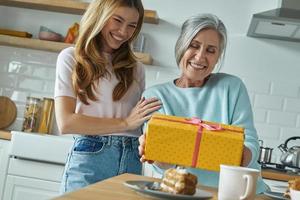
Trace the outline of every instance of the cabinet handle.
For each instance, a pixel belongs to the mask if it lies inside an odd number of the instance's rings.
[[[274,25],[285,26],[285,24],[283,23],[276,22],[272,22],[270,23]]]

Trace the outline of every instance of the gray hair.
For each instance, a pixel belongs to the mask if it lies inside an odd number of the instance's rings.
[[[221,66],[221,64],[225,55],[225,52],[227,40],[227,33],[226,28],[222,21],[216,16],[212,14],[200,14],[191,17],[184,22],[182,26],[180,35],[176,43],[175,48],[175,54],[177,65],[179,66],[180,61],[183,56],[185,52],[188,48],[193,38],[201,31],[205,29],[213,29],[217,31],[219,33],[220,37],[220,55],[218,61],[218,65]]]

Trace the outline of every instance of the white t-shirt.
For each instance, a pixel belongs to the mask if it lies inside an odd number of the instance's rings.
[[[113,118],[123,118],[127,117],[132,109],[136,104],[141,97],[142,93],[145,88],[145,73],[143,65],[139,62],[134,71],[134,80],[131,86],[124,96],[118,101],[113,102],[112,98],[112,94],[113,90],[119,81],[117,80],[116,76],[112,72],[112,66],[108,66],[107,68],[111,75],[100,79],[98,88],[96,93],[97,101],[93,101],[87,100],[91,105],[86,105],[77,98],[73,89],[72,82],[72,72],[76,62],[74,55],[74,47],[70,47],[61,51],[58,56],[56,70],[55,92],[54,97],[66,96],[76,98],[76,108],[75,113],[79,113],[88,116],[98,117]],[[138,130],[127,132],[114,133],[113,135],[140,136],[141,132],[140,128]],[[73,133],[76,134],[81,134],[79,133]]]

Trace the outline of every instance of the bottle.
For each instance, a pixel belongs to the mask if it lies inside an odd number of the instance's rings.
[[[54,100],[50,98],[44,98],[43,101],[43,107],[41,111],[41,118],[38,131],[40,133],[44,133],[49,134],[51,132],[52,128],[53,119],[54,105]]]
[[[22,128],[22,131],[27,132],[37,132],[38,128],[38,123],[40,111],[41,101],[41,99],[33,97],[27,97],[26,101],[26,105],[24,115],[24,120]]]

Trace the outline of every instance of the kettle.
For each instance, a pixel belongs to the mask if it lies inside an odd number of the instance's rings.
[[[300,139],[300,137],[296,136],[297,137],[292,137],[287,139],[284,143],[278,146],[279,149],[281,150],[282,154],[280,158],[280,160],[282,163],[282,164],[287,166],[292,167],[300,168],[300,146],[295,146],[288,148],[287,145],[289,141],[293,140]]]

